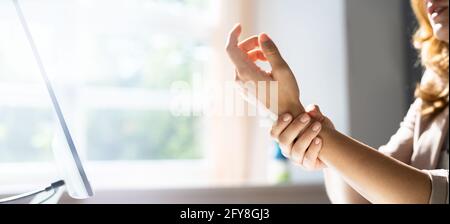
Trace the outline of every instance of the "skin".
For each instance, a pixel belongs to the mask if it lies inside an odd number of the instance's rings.
[[[431,25],[433,29],[433,32],[436,38],[447,43],[449,42],[449,13],[448,9],[449,5],[449,1],[447,0],[427,0],[426,3],[427,9],[435,7],[440,8],[447,8],[443,10],[438,14],[428,12],[428,17]]]
[[[291,83],[295,78],[289,67],[282,57],[273,41],[265,34],[253,37],[252,45],[246,41],[239,43],[238,39],[242,28],[237,24],[230,33],[226,49],[232,61],[236,66],[236,80],[241,81],[278,81],[283,88],[278,93],[279,114],[281,115],[271,130],[271,134],[280,144],[284,155],[289,158],[295,163],[309,170],[324,169],[327,191],[332,201],[339,203],[428,203],[431,192],[431,183],[427,174],[413,167],[386,156],[374,149],[335,130],[331,121],[321,113],[319,108],[315,105],[304,108],[298,97],[287,101],[285,97],[299,96],[300,92],[296,83]],[[448,10],[447,15],[438,17],[434,16],[433,27],[436,37],[448,43]],[[269,72],[264,72],[256,66],[255,60],[268,61],[273,69]],[[437,2],[429,0],[430,4]]]
[[[330,119],[324,116],[317,105],[310,105],[306,107],[306,113],[292,121],[292,117],[290,114],[286,114],[280,117],[274,124],[270,133],[272,137],[279,142],[285,156],[288,156],[288,151],[292,150],[300,152],[297,158],[291,160],[297,165],[307,170],[319,170],[327,167],[318,157],[322,144],[322,140],[318,136],[323,124],[329,128],[334,129],[334,126]],[[302,123],[302,119],[307,120]],[[314,125],[318,126],[314,129]],[[296,138],[295,142],[292,138]]]
[[[300,132],[291,133],[298,135],[296,141],[291,143],[287,142],[279,144],[282,148],[286,148],[290,144],[294,144],[293,150],[298,150],[303,152],[304,158],[300,160],[295,160],[292,162],[296,163],[303,168],[307,170],[323,170],[324,173],[326,189],[330,199],[334,203],[351,203],[364,204],[371,203],[355,190],[343,179],[339,173],[332,169],[330,169],[320,160],[319,155],[322,145],[318,133],[313,131],[312,127],[306,127]],[[290,119],[283,120],[281,118],[292,117],[288,114],[284,114],[273,126],[271,133],[273,138],[279,140],[281,133],[287,134],[288,130],[287,127],[292,125]],[[334,129],[334,125],[332,124],[331,120],[324,116],[316,104],[306,108],[309,116],[313,119],[320,122],[324,125]],[[317,140],[314,139],[319,139],[319,144],[315,144]],[[308,132],[313,133],[309,135],[304,134]]]
[[[252,36],[239,43],[238,39],[242,31],[241,25],[237,24],[230,33],[228,38],[226,50],[229,56],[236,68],[236,74],[235,79],[239,84],[251,82],[267,82],[265,86],[269,87],[268,81],[277,81],[279,86],[284,86],[278,89],[278,95],[283,97],[278,97],[278,111],[271,111],[278,114],[288,112],[298,113],[305,110],[298,100],[300,95],[298,86],[294,76],[293,77],[288,65],[282,58],[275,44],[271,41],[264,41],[269,40],[267,34],[261,34],[258,36]],[[268,61],[273,69],[270,71],[264,71],[258,67],[255,63],[256,60]],[[260,100],[268,109],[270,105],[269,100]],[[255,96],[259,99],[271,99],[267,96]],[[296,105],[296,108],[291,108],[290,105]],[[269,94],[270,88],[265,91]],[[256,93],[260,92],[257,88]]]
[[[348,184],[344,180],[339,173],[331,169],[329,169],[325,166],[315,166],[315,164],[322,163],[318,157],[318,150],[320,153],[319,145],[312,144],[311,138],[306,139],[299,137],[303,135],[300,132],[308,132],[303,130],[302,130],[297,133],[299,141],[305,141],[302,143],[303,147],[299,150],[306,151],[303,162],[301,166],[308,170],[318,170],[323,168],[326,186],[329,197],[335,203],[369,203],[369,201],[356,191]],[[440,40],[448,43],[448,8],[449,2],[447,1],[433,1],[431,0],[427,2],[427,8],[436,7],[443,7],[447,9],[443,10],[441,15],[438,17],[432,13],[428,13],[428,17],[433,28],[434,35]],[[289,131],[285,128],[289,126],[289,122],[277,122],[272,129],[280,130],[276,133],[280,133],[283,131]],[[327,118],[318,110],[312,117],[313,119],[320,120]],[[328,118],[323,124],[332,123]],[[274,135],[275,140],[279,138],[279,135]],[[288,142],[280,145],[286,145],[293,144]]]

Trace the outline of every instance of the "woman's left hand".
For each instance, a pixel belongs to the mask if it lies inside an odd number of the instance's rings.
[[[307,170],[317,170],[327,167],[319,158],[319,154],[322,147],[322,139],[318,136],[322,126],[334,129],[333,123],[326,117],[322,113],[317,105],[311,105],[306,108],[306,113],[302,114],[293,120],[291,115],[287,114],[280,116],[279,120],[273,125],[271,132],[271,136],[278,141],[282,150],[284,156],[290,159],[293,163],[298,165]]]

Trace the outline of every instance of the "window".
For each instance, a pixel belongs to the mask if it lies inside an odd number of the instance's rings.
[[[136,173],[161,178],[171,178],[171,173],[186,171],[185,180],[192,182],[191,176],[202,181],[201,170],[205,153],[202,141],[204,137],[202,131],[203,119],[199,117],[182,117],[172,116],[170,110],[170,90],[173,82],[182,81],[190,83],[194,74],[204,75],[206,63],[211,53],[211,30],[215,16],[212,10],[213,0],[70,0],[66,1],[48,0],[37,1],[21,0],[21,4],[30,28],[56,90],[81,155],[88,161],[88,168],[93,176],[99,177],[105,172],[115,171],[116,175],[131,176]],[[51,143],[56,125],[51,105],[11,1],[0,1],[0,8],[0,115],[0,166],[8,167],[36,163],[36,169],[44,173],[50,169],[45,163],[53,160]],[[41,174],[48,179],[53,173]],[[5,175],[2,183],[8,182]],[[22,170],[25,174],[31,170]]]
[[[262,128],[259,120],[243,116],[174,116],[171,112],[171,87],[174,82],[183,81],[192,87],[196,86],[196,78],[212,79],[221,83],[233,79],[234,70],[223,49],[227,33],[236,21],[241,21],[249,34],[257,31],[259,22],[264,24],[264,31],[285,35],[286,44],[299,43],[298,49],[305,49],[303,55],[292,49],[302,58],[312,58],[310,46],[315,46],[306,41],[297,41],[298,35],[292,35],[268,19],[265,13],[272,2],[251,5],[245,0],[161,0],[20,0],[25,15],[59,99],[80,154],[86,162],[86,170],[95,189],[114,188],[180,187],[204,185],[211,186],[218,185],[267,184],[273,149],[273,144],[266,129]],[[11,1],[0,1],[0,193],[11,190],[15,192],[31,188],[30,184],[43,185],[56,178],[57,174],[53,164],[52,141],[57,124],[51,103]],[[317,65],[306,63],[304,59],[297,61],[306,74],[316,71]],[[302,27],[306,32],[317,31],[316,27],[308,23]],[[288,10],[280,8],[277,16],[285,15],[289,18]],[[198,112],[195,102],[190,102],[190,112]],[[301,182],[309,182],[308,175],[301,173]],[[295,11],[294,15],[310,15]],[[212,97],[201,92],[206,99]],[[278,29],[265,30],[270,26]],[[324,42],[318,37],[317,42]]]

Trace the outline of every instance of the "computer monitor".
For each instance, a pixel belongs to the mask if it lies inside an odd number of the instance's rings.
[[[59,169],[66,186],[66,188],[70,196],[77,199],[84,199],[93,196],[93,191],[84,169],[68,126],[57,98],[54,90],[49,79],[36,46],[21,8],[18,0],[12,0],[15,6],[17,13],[26,36],[45,84],[47,88],[59,125],[52,145],[57,165]]]

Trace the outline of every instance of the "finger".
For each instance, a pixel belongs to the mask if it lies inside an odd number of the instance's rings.
[[[236,24],[232,29],[229,34],[228,37],[227,43],[226,45],[228,50],[228,47],[237,46],[238,44],[238,40],[240,35],[242,31],[242,28],[240,24]]]
[[[248,52],[255,49],[255,48],[259,47],[259,39],[257,35],[250,37],[243,41],[238,44],[238,46],[242,51],[247,52]]]
[[[301,164],[303,163],[303,159],[307,149],[308,149],[313,141],[318,135],[320,131],[322,126],[321,123],[316,121],[302,134],[299,137],[293,146],[292,152],[292,157],[296,159],[296,161],[300,163]]]
[[[241,33],[241,27],[238,23],[232,30],[229,35],[227,43],[226,50],[231,60],[235,66],[238,72],[239,78],[243,82],[267,81],[271,81],[272,78],[261,73],[261,71],[256,65],[256,64],[249,59],[247,53],[243,52],[238,46],[238,40]]]
[[[252,63],[248,60],[248,57],[246,53],[242,52],[242,51],[238,46],[238,40],[240,35],[242,31],[240,24],[237,24],[232,30],[229,34],[228,39],[226,46],[226,50],[231,60],[238,70],[240,72],[250,67]]]
[[[307,112],[311,112],[314,111],[319,110],[319,107],[315,104],[310,104],[306,106],[305,109]]]
[[[322,147],[322,142],[320,138],[319,137],[315,137],[312,142],[309,146],[305,154],[302,164],[305,168],[312,170],[319,168],[320,168],[321,161],[318,158],[319,153]]]
[[[282,153],[284,157],[289,159],[291,157],[292,145],[293,144],[285,145],[280,144],[280,148]]]
[[[295,138],[300,135],[302,131],[306,128],[309,123],[311,119],[309,115],[305,113],[293,120],[291,124],[283,131],[282,132],[279,137],[279,140],[281,144],[286,145],[292,144]]]
[[[276,121],[272,127],[270,134],[272,138],[278,140],[279,136],[284,129],[289,125],[291,120],[292,120],[292,116],[289,114],[285,114],[280,116],[279,117],[277,121]]]
[[[314,168],[318,169],[322,169],[327,167],[327,166],[324,162],[319,159],[316,161],[316,167]],[[319,153],[320,155],[320,152]]]
[[[308,105],[305,109],[312,118],[318,121],[322,122],[325,118],[321,111],[320,110],[319,106],[312,104],[310,105]]]
[[[267,59],[264,55],[262,51],[260,49],[257,49],[253,50],[249,52],[248,53],[248,57],[249,57],[252,62],[253,60],[253,62],[258,60],[263,61],[267,61]]]
[[[268,60],[274,70],[275,69],[284,67],[288,67],[286,62],[285,61],[282,57],[277,47],[267,34],[261,34],[259,37],[260,45],[263,52],[265,56]]]
[[[240,77],[239,79],[239,75],[237,69],[235,69],[235,76],[234,80],[240,84],[241,82]]]

